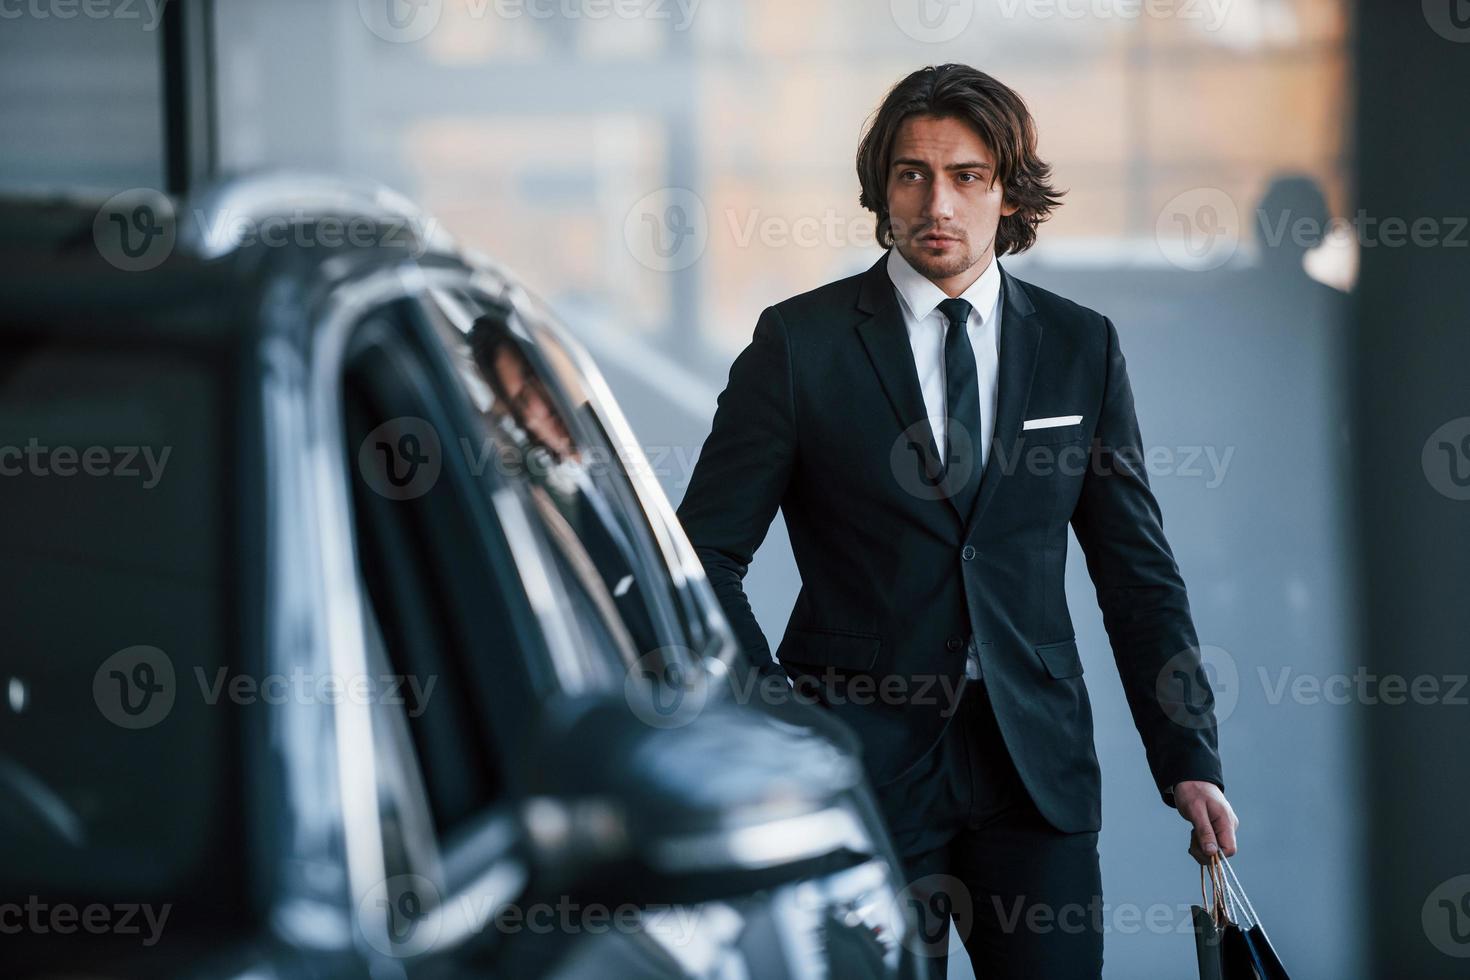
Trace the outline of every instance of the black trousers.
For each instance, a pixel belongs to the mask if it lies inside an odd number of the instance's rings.
[[[891,825],[907,878],[903,901],[919,918],[918,950],[928,959],[933,979],[946,977],[951,920],[963,942],[977,979],[1042,978],[1046,980],[1098,980],[1103,960],[1102,894],[1097,833],[1061,833],[1035,808],[1004,745],[982,681],[969,683],[944,735],[924,759],[899,780],[878,789]]]

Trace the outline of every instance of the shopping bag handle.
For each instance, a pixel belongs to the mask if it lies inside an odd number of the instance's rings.
[[[1208,868],[1210,887],[1210,895],[1206,897],[1205,882],[1207,869],[1205,865],[1200,865],[1200,882],[1202,902],[1217,927],[1222,927],[1232,921],[1228,900],[1230,893],[1230,887],[1221,868],[1219,854],[1214,854],[1211,858]]]
[[[1237,905],[1243,905],[1249,915],[1250,925],[1260,928],[1262,936],[1269,942],[1269,938],[1259,917],[1256,913],[1238,877],[1230,865],[1228,860],[1221,855],[1219,857],[1228,878],[1225,878],[1227,892],[1235,897]],[[1234,879],[1234,887],[1230,883],[1230,879]]]

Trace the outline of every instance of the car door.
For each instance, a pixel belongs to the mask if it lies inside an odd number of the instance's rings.
[[[109,332],[110,322],[67,333],[51,324],[2,325],[0,342],[0,562],[6,571],[0,613],[6,629],[0,673],[0,891],[7,903],[0,927],[0,975],[169,976],[206,953],[248,947],[264,930],[253,898],[264,864],[249,819],[249,767],[256,758],[246,722],[254,709],[228,682],[259,671],[254,651],[241,641],[239,517],[242,497],[229,479],[236,406],[245,400],[232,384],[228,358],[208,343],[182,344]]]
[[[519,902],[529,871],[516,815],[524,797],[519,764],[530,753],[542,705],[561,694],[622,682],[617,666],[632,648],[627,624],[604,574],[620,543],[615,537],[590,537],[579,513],[550,498],[555,489],[484,463],[483,451],[510,460],[516,449],[497,432],[482,446],[476,412],[450,375],[451,367],[415,300],[402,295],[362,315],[345,346],[341,371],[342,469],[350,494],[354,562],[364,600],[361,618],[371,689],[379,694],[370,707],[381,833],[382,875],[356,889],[361,936],[370,953],[400,962],[412,976],[545,976],[578,944],[611,942],[655,976],[668,965],[635,924],[611,937],[566,927],[532,929]]]

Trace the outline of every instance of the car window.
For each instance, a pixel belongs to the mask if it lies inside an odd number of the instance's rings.
[[[213,897],[202,905],[229,915],[246,864],[241,832],[239,715],[227,683],[243,669],[233,538],[237,509],[229,451],[234,445],[229,378],[212,360],[161,349],[15,339],[0,340],[0,566],[6,571],[0,609],[5,628],[0,687],[0,894],[126,898],[136,902],[154,894],[176,903],[204,893]]]
[[[584,594],[613,614],[626,641],[618,644],[618,683],[629,668],[658,670],[665,659],[684,656],[691,639],[660,552],[619,457],[567,352],[553,337],[537,335],[507,307],[462,291],[435,290],[426,311],[441,339],[455,355],[462,384],[479,409],[481,445],[498,449],[478,454],[496,465],[497,475],[544,504],[535,511],[562,558],[577,568]]]
[[[591,358],[558,324],[557,316],[534,294],[522,293],[518,304],[535,346],[544,353],[546,366],[575,404],[582,406],[579,415],[588,422],[588,438],[604,449],[612,464],[604,469],[609,482],[628,502],[628,513],[650,543],[652,561],[670,599],[670,605],[690,649],[706,652],[719,648],[709,630],[709,613],[719,607],[712,594],[702,594],[693,580],[703,587],[704,573],[658,483],[649,460]]]
[[[431,448],[448,434],[443,407],[433,399],[431,379],[408,340],[401,306],[380,310],[358,328],[344,369],[343,412],[357,554],[374,639],[380,639],[403,707],[437,834],[447,838],[506,792],[504,761],[517,728],[526,726],[522,699],[504,696],[527,684],[525,647],[538,641],[525,633],[514,607],[516,596],[504,589],[480,541],[489,529],[452,467],[446,468]]]

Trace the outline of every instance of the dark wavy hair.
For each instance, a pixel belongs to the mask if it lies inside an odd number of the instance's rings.
[[[957,118],[969,123],[995,156],[995,178],[1001,182],[1004,200],[1018,208],[1012,215],[1000,217],[995,244],[995,255],[1021,252],[1035,244],[1037,226],[1059,205],[1062,194],[1050,183],[1051,167],[1036,154],[1037,135],[1034,121],[1022,98],[1015,91],[978,69],[956,63],[922,68],[905,77],[890,90],[861,138],[856,160],[861,189],[859,203],[877,216],[877,238],[885,248],[894,243],[887,203],[888,174],[894,141],[904,120],[913,115]]]

